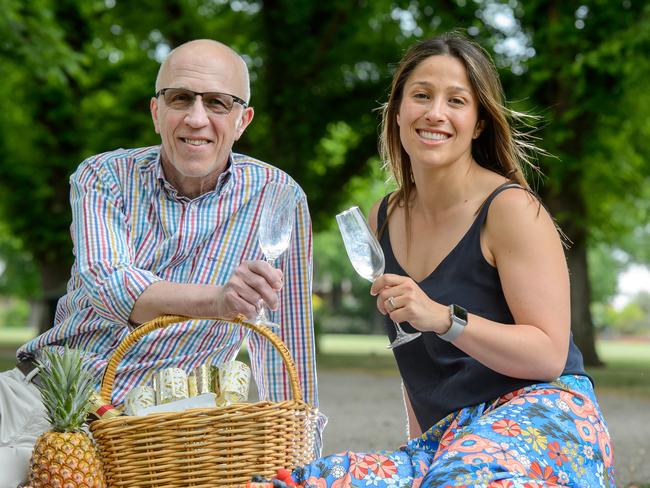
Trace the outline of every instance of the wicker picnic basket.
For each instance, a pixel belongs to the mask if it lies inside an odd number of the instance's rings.
[[[230,322],[251,329],[269,340],[281,356],[290,379],[293,400],[278,402],[262,401],[255,403],[241,403],[219,408],[197,408],[181,412],[157,413],[144,416],[122,416],[109,419],[100,419],[91,423],[90,428],[98,447],[108,487],[241,487],[255,474],[271,476],[280,468],[291,468],[307,463],[313,459],[316,409],[303,401],[295,366],[289,352],[283,342],[266,327],[250,323],[238,318]],[[130,347],[146,334],[171,324],[193,319],[181,316],[163,316],[146,323],[131,332],[118,346],[110,358],[101,383],[101,396],[109,403],[118,365]]]

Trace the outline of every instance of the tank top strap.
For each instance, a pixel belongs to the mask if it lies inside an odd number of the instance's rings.
[[[390,193],[383,197],[381,201],[378,209],[377,220],[377,228],[380,235],[382,234],[381,230],[382,230],[387,218],[388,203],[391,193]]]
[[[497,195],[503,191],[510,188],[518,188],[530,192],[530,190],[526,189],[517,183],[511,182],[506,182],[495,189],[488,195],[479,208],[475,219],[467,233],[459,244],[463,244],[464,241],[471,241],[479,236],[484,223],[487,217],[487,213],[492,202]],[[377,221],[377,226],[379,238],[381,241],[385,234],[385,227],[387,218],[388,204],[391,193],[383,197],[378,208]]]
[[[528,191],[523,187],[517,183],[510,182],[506,182],[495,189],[484,201],[479,209],[475,222],[476,227],[480,229],[485,221],[487,217],[487,213],[491,204],[494,199],[499,194],[503,191],[510,188],[517,188]]]

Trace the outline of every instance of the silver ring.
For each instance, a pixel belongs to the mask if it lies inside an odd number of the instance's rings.
[[[391,307],[392,307],[392,311],[396,310],[397,308],[393,297],[389,297],[387,300]]]

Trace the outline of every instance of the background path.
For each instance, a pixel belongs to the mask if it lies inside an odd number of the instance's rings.
[[[402,401],[399,377],[368,373],[331,370],[319,372],[319,393],[322,411],[330,418],[325,433],[323,454],[328,454],[350,449],[364,451],[388,449],[392,450],[405,442],[405,411]],[[626,487],[634,483],[650,485],[650,398],[620,397],[610,392],[597,392],[600,404],[608,424],[613,443],[618,488]]]

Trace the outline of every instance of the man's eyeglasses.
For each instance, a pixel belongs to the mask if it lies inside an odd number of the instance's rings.
[[[155,94],[156,98],[163,96],[166,105],[171,109],[184,111],[190,109],[194,104],[196,97],[200,96],[206,111],[216,114],[223,115],[230,114],[235,102],[246,108],[248,104],[242,99],[234,95],[218,92],[196,92],[188,89],[180,88],[165,88],[160,90]]]

